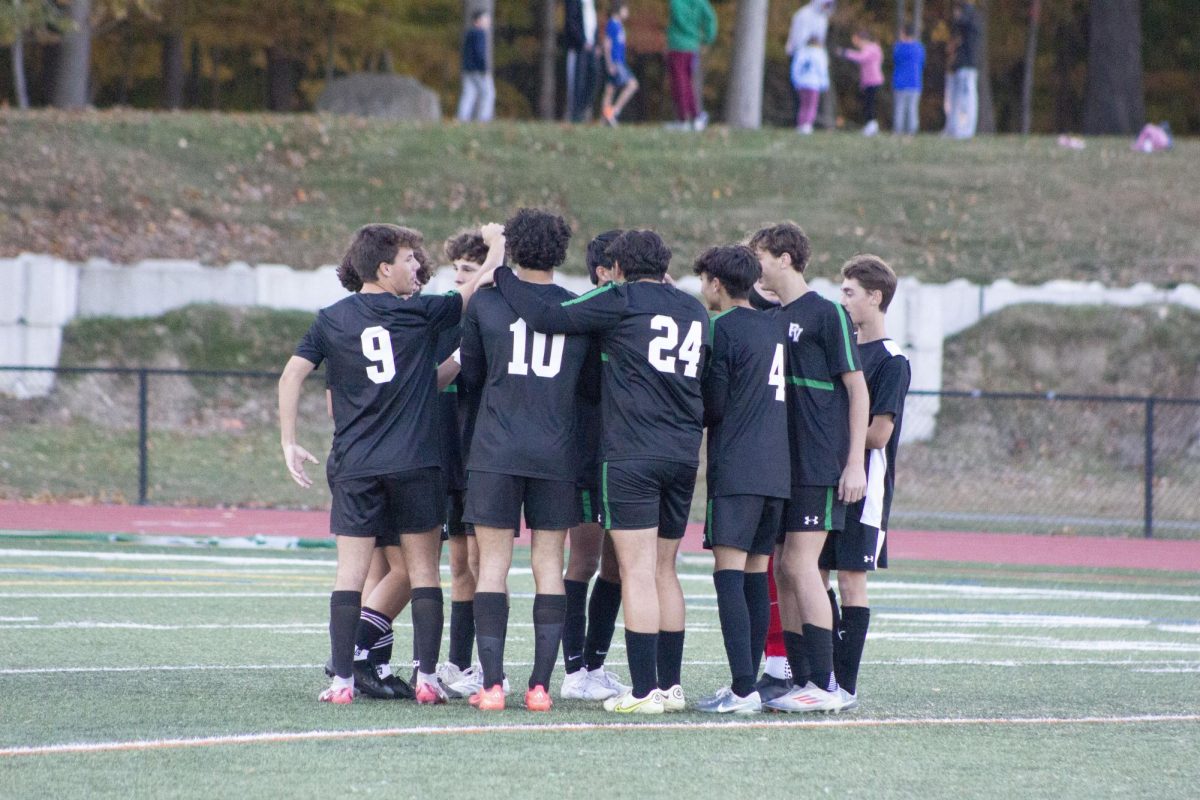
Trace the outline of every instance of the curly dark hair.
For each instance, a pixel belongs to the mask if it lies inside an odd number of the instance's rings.
[[[537,209],[521,208],[504,225],[504,231],[507,242],[507,253],[514,263],[522,268],[543,271],[552,270],[564,262],[572,231],[562,217],[547,211]]]
[[[713,246],[700,255],[694,263],[693,272],[699,276],[705,275],[719,279],[729,296],[734,299],[743,299],[748,297],[750,290],[761,276],[761,268],[753,251],[745,245]]]
[[[417,261],[419,266],[416,272],[416,278],[419,284],[418,290],[428,284],[433,276],[433,268],[432,259],[427,251],[422,245],[414,249],[414,257]]]
[[[416,251],[422,249],[423,235],[416,230],[390,224],[376,223],[366,225],[358,230],[339,267],[337,273],[342,285],[351,291],[359,291],[364,283],[377,280],[379,264],[394,261],[400,249],[406,247]]]
[[[657,233],[649,230],[628,230],[623,233],[609,246],[607,253],[620,267],[625,280],[632,281],[644,278],[662,279],[666,273],[673,253]]]
[[[599,234],[589,242],[586,252],[586,263],[591,281],[593,285],[598,285],[599,280],[597,270],[600,266],[611,270],[613,262],[607,251],[612,242],[616,240],[624,231],[620,229],[613,229]]]
[[[762,228],[751,237],[749,245],[752,250],[765,250],[777,258],[787,252],[791,257],[793,269],[803,274],[811,256],[811,245],[809,239],[799,225],[789,221]]]
[[[488,248],[481,236],[478,229],[464,229],[447,239],[443,246],[443,252],[447,260],[451,262],[462,260],[482,265],[487,258]]]

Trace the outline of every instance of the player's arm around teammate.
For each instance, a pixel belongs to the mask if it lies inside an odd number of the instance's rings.
[[[628,713],[657,713],[684,708],[680,676],[683,647],[684,604],[675,569],[675,554],[685,529],[694,484],[703,419],[700,375],[708,345],[705,339],[706,314],[695,298],[663,283],[672,252],[652,231],[627,231],[610,246],[616,279],[625,284],[612,284],[560,305],[549,304],[524,288],[506,269],[496,270],[496,283],[510,304],[533,329],[544,333],[599,333],[603,347],[602,504],[606,528],[611,531],[621,573],[627,649],[633,686],[630,691],[604,702],[607,710]]]

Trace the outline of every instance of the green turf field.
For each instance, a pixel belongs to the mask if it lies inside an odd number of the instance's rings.
[[[318,706],[333,553],[192,548],[4,537],[0,547],[0,797],[92,797],[420,797],[803,797],[941,797],[1168,798],[1194,796],[1200,746],[1200,575],[906,562],[873,580],[873,623],[860,682],[861,709],[841,716],[714,718],[697,713],[620,721],[589,704],[561,701],[550,715],[533,715],[520,708],[485,716],[460,701],[443,708],[364,700],[349,707]],[[691,700],[728,682],[706,556],[686,556],[681,566],[690,607],[683,685]],[[508,663],[515,685],[523,685],[532,653],[529,619],[532,587],[524,552],[518,552]],[[609,665],[626,676],[620,628]],[[407,620],[397,628],[397,661],[407,653]],[[55,746],[81,743],[101,746],[92,752]]]

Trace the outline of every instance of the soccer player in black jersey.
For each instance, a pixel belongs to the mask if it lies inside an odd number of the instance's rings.
[[[867,588],[867,572],[887,567],[887,528],[894,487],[895,463],[900,438],[905,400],[911,379],[910,363],[897,343],[886,336],[885,315],[897,288],[897,277],[889,265],[877,256],[865,254],[850,259],[842,268],[841,302],[857,330],[857,340],[870,400],[870,420],[866,435],[866,492],[864,498],[848,508],[845,527],[827,540],[820,564],[823,571],[836,570],[841,601],[840,621],[834,643],[834,666],[839,687],[847,707],[857,706],[857,679],[870,618]]]
[[[338,561],[330,607],[331,654],[336,677],[318,699],[339,704],[351,703],[355,692],[352,665],[356,624],[360,616],[362,591],[378,537],[399,537],[412,590],[414,633],[422,665],[415,690],[418,703],[445,702],[434,675],[442,630],[442,602],[438,561],[442,487],[437,439],[434,347],[437,334],[456,323],[477,284],[466,284],[458,295],[407,297],[415,292],[421,234],[399,226],[374,224],[359,229],[342,263],[359,274],[362,290],[322,310],[288,362],[278,385],[282,454],[291,477],[302,487],[312,486],[304,464],[319,462],[297,442],[296,420],[303,379],[325,361],[334,409],[334,438],[326,470],[332,493],[331,532],[337,536]],[[497,225],[491,232],[488,270],[479,273],[482,280],[503,257],[503,236]]]
[[[600,482],[600,411],[597,392],[596,403],[584,401],[578,404],[578,451],[581,524],[569,530],[569,555],[564,582],[567,601],[563,640],[564,677],[559,694],[563,699],[604,700],[623,693],[628,687],[620,682],[616,675],[605,668],[605,659],[611,643],[620,606],[620,573],[610,534],[606,535],[602,524]],[[586,252],[586,263],[592,284],[600,288],[612,281],[613,262],[606,249],[623,231],[611,230],[600,234],[589,242]],[[598,570],[598,576],[589,600],[587,586]],[[599,344],[593,336],[597,357]]]
[[[811,252],[808,238],[795,223],[783,223],[759,230],[749,241],[762,267],[763,285],[780,297],[781,307],[770,312],[785,337],[792,494],[784,509],[784,539],[775,552],[775,567],[788,660],[797,685],[787,693],[763,704],[777,711],[839,711],[844,705],[833,671],[832,608],[817,562],[829,532],[843,529],[846,507],[862,499],[865,489],[864,453],[868,403],[866,386],[850,324],[842,307],[825,299],[809,287],[803,274]],[[811,680],[800,683],[805,673]]]
[[[474,425],[474,412],[478,398],[464,391],[457,379],[461,358],[458,352],[461,339],[461,326],[456,326],[440,336],[438,344],[439,384],[444,385],[439,396],[439,423],[441,427],[443,466],[447,487],[446,515],[444,533],[449,542],[449,560],[451,583],[451,604],[448,660],[438,666],[438,677],[451,698],[468,697],[482,688],[482,672],[471,663],[475,637],[474,608],[475,581],[478,569],[478,551],[471,526],[462,520],[466,478],[464,451]],[[444,254],[453,266],[455,286],[463,286],[479,271],[487,255],[487,247],[477,229],[459,231],[444,242]],[[452,374],[454,381],[445,382]]]
[[[604,702],[607,711],[656,714],[685,708],[679,673],[683,653],[684,601],[674,565],[679,543],[685,531],[698,461],[703,421],[701,378],[708,345],[706,338],[707,314],[698,300],[664,282],[672,251],[651,231],[634,230],[623,233],[610,247],[616,281],[573,300],[553,304],[504,268],[496,269],[495,282],[505,298],[533,330],[548,334],[594,333],[599,336],[602,352],[601,504],[605,528],[611,532],[621,571],[627,652],[633,688]]]
[[[580,375],[591,347],[587,336],[550,335],[532,330],[496,288],[482,289],[464,316],[460,382],[467,391],[480,392],[480,403],[467,462],[468,478],[463,520],[474,525],[480,556],[475,608],[477,642],[484,675],[482,690],[470,699],[481,710],[503,710],[503,658],[508,616],[507,575],[511,566],[514,537],[523,515],[532,532],[532,566],[536,589],[533,607],[535,655],[524,703],[529,710],[549,711],[553,703],[547,691],[560,646],[566,603],[563,581],[563,557],[566,531],[580,521],[575,489],[576,409]],[[560,216],[541,210],[521,209],[505,223],[508,254],[519,273],[522,286],[541,301],[555,305],[576,297],[553,282],[554,270],[565,258],[571,230]]]
[[[695,261],[694,272],[701,277],[701,293],[713,315],[710,324],[712,351],[704,376],[705,425],[708,429],[707,492],[705,546],[713,550],[715,562],[713,575],[722,632],[733,683],[698,703],[698,710],[716,713],[752,713],[761,711],[761,698],[753,688],[771,614],[766,570],[779,533],[784,503],[790,495],[790,481],[783,337],[773,318],[752,308],[747,295],[762,273],[754,252],[742,245],[710,248]]]

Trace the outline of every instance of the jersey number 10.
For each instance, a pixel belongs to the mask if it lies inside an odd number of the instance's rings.
[[[513,334],[512,351],[512,359],[508,365],[508,373],[515,375],[528,375],[531,365],[535,377],[552,378],[558,375],[561,369],[565,344],[565,334],[556,334],[549,337],[545,333],[535,332],[532,338],[532,357],[528,361],[527,350],[528,328],[524,319],[519,319],[508,327]],[[550,341],[549,354],[547,359],[547,339]]]
[[[665,315],[655,315],[650,322],[651,330],[662,331],[663,335],[654,338],[649,342],[648,358],[651,365],[661,372],[674,373],[676,369],[677,358],[684,363],[684,377],[694,378],[698,375],[703,335],[703,327],[701,322],[693,321],[681,345],[679,343],[679,327],[674,319]],[[679,345],[678,357],[664,354],[675,349]]]

